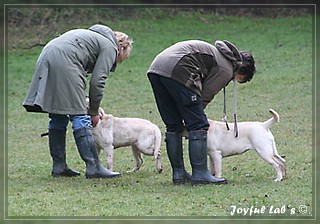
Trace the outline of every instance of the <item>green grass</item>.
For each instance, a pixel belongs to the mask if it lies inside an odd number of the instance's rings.
[[[223,175],[230,183],[222,186],[174,186],[171,181],[171,171],[163,140],[162,151],[164,171],[160,175],[156,172],[155,163],[151,157],[144,157],[145,162],[139,172],[129,174],[125,172],[134,166],[134,160],[129,147],[117,149],[115,153],[114,170],[123,173],[121,178],[109,179],[87,180],[83,175],[76,178],[54,178],[50,177],[51,167],[51,159],[49,154],[47,138],[40,138],[39,135],[47,130],[48,115],[26,113],[21,106],[32,77],[34,64],[42,48],[8,51],[8,136],[7,161],[8,165],[7,190],[7,217],[27,219],[47,216],[51,218],[70,216],[82,219],[91,216],[98,219],[118,218],[123,217],[130,219],[146,217],[153,220],[158,217],[184,219],[190,218],[198,219],[219,217],[225,219],[234,219],[230,215],[232,205],[243,208],[257,207],[286,207],[286,212],[275,217],[277,219],[283,217],[293,219],[301,217],[308,218],[313,214],[313,198],[312,165],[315,161],[312,155],[312,17],[306,17],[270,19],[266,18],[249,18],[221,17],[205,14],[184,12],[166,17],[137,18],[126,21],[119,20],[108,23],[112,27],[127,33],[134,38],[134,48],[130,58],[118,66],[117,70],[109,78],[102,105],[106,112],[121,117],[138,117],[150,120],[158,125],[164,135],[164,126],[155,105],[150,85],[146,77],[146,72],[155,55],[165,48],[178,41],[189,39],[201,39],[212,43],[217,39],[227,39],[234,43],[241,49],[251,51],[255,57],[257,65],[257,73],[250,83],[238,86],[238,121],[254,120],[263,121],[271,117],[267,110],[273,107],[280,115],[282,121],[271,128],[275,137],[279,153],[287,160],[288,177],[282,182],[274,184],[275,171],[253,151],[223,160]],[[84,173],[85,165],[79,156],[69,127],[67,139],[67,158],[69,166]],[[220,120],[222,116],[222,96],[220,92],[206,110],[208,118]],[[228,117],[232,120],[233,89],[231,84],[227,89]],[[191,170],[187,153],[187,141],[184,141],[186,169]],[[298,213],[298,208],[302,205],[307,205],[307,214]],[[296,214],[290,216],[289,212],[292,208],[296,209]],[[261,218],[270,218],[273,214],[262,214]],[[103,153],[100,160],[105,164]],[[78,24],[83,27],[88,24]]]

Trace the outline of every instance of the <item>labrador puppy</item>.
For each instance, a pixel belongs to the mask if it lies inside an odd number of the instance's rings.
[[[162,173],[161,152],[161,132],[158,126],[147,120],[138,118],[122,118],[116,117],[110,114],[106,114],[102,108],[99,108],[100,120],[97,125],[93,129],[93,135],[98,153],[100,153],[101,149],[105,151],[107,164],[107,169],[113,171],[114,149],[121,147],[130,146],[134,156],[136,164],[134,168],[129,172],[133,172],[139,170],[143,162],[142,156],[141,154],[149,155],[154,157],[156,161],[156,168],[159,173]]]
[[[272,109],[268,110],[272,114],[272,118],[264,122],[238,122],[238,129],[239,133],[238,138],[234,136],[234,123],[229,123],[230,130],[227,130],[226,123],[217,121],[209,120],[210,127],[208,131],[207,141],[208,147],[208,153],[210,160],[210,169],[213,175],[220,178],[222,174],[222,158],[225,157],[241,154],[250,149],[255,149],[258,154],[275,169],[277,175],[274,181],[280,181],[286,176],[286,167],[285,160],[278,154],[273,134],[269,129],[274,123],[279,122],[280,117],[277,112]]]

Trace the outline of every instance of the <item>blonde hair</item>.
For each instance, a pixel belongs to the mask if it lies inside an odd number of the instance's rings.
[[[115,31],[114,33],[119,45],[119,51],[120,57],[124,58],[125,59],[129,57],[132,49],[133,40],[126,34],[118,31]]]

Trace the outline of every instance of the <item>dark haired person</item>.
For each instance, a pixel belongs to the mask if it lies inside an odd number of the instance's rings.
[[[78,176],[80,173],[68,167],[66,161],[66,132],[69,121],[72,123],[73,134],[81,158],[86,162],[86,178],[107,178],[119,176],[119,172],[111,172],[101,166],[95,146],[92,133],[92,126],[96,125],[100,118],[98,111],[104,92],[105,81],[109,74],[115,70],[116,65],[129,57],[132,47],[133,41],[124,33],[112,30],[107,26],[96,24],[87,29],[77,29],[71,30],[52,40],[44,47],[37,61],[33,78],[23,105],[28,112],[38,112],[49,113],[49,148],[53,163],[51,176]],[[87,73],[91,73],[89,85],[89,95],[90,101],[88,110],[87,111],[86,100]]]
[[[228,182],[225,178],[217,178],[211,175],[207,168],[207,132],[209,125],[204,110],[207,105],[222,88],[228,85],[231,80],[235,80],[240,83],[244,83],[251,80],[255,72],[255,63],[251,53],[240,51],[231,43],[227,41],[216,41],[214,45],[198,40],[190,40],[176,43],[164,50],[156,56],[147,72],[148,77],[151,84],[158,109],[162,119],[166,126],[166,131],[165,138],[167,151],[173,173],[173,183],[179,184],[191,181],[192,185],[205,184],[220,184]],[[182,133],[185,126],[189,134],[189,156],[192,169],[192,177],[185,169],[183,157],[182,138]]]

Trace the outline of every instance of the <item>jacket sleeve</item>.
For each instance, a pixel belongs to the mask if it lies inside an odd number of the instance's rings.
[[[210,75],[207,78],[203,83],[202,98],[204,108],[212,101],[214,97],[222,88],[226,87],[231,80],[232,79],[232,75],[227,71],[223,69],[214,69],[216,68],[212,69],[215,70],[214,75]],[[211,73],[212,74],[213,70]]]
[[[93,115],[98,115],[98,111],[100,104],[101,101],[103,97],[106,80],[108,76],[110,71],[115,63],[117,54],[114,48],[106,47],[100,51],[100,52],[97,58],[92,74],[90,82],[89,92],[90,104],[88,112],[88,114]]]

